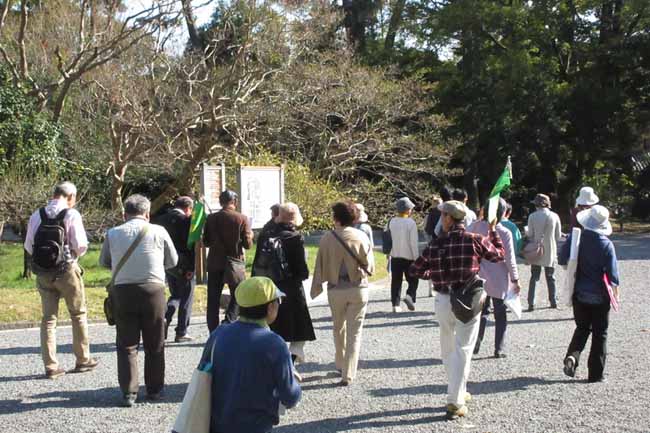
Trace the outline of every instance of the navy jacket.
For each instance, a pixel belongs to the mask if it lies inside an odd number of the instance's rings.
[[[619,286],[619,278],[615,247],[608,237],[589,230],[582,230],[578,256],[578,262],[574,295],[578,301],[590,304],[601,304],[610,302],[602,276],[606,273],[612,285]],[[566,265],[570,256],[571,236],[566,240],[559,253],[558,261],[560,265]]]
[[[213,331],[206,344],[199,368],[209,362],[213,345],[216,340],[213,366],[211,431],[222,433],[267,433],[272,430],[272,426],[279,423],[278,411],[280,401],[287,408],[295,407],[301,396],[301,390],[294,378],[292,371],[291,356],[284,340],[268,328],[256,324],[237,321],[231,324],[222,325]]]

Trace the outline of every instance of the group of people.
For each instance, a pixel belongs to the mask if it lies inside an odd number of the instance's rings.
[[[280,405],[290,409],[299,402],[301,376],[295,365],[305,360],[305,343],[316,339],[302,283],[309,278],[300,210],[293,202],[274,205],[271,218],[259,234],[250,278],[245,278],[245,251],[254,244],[248,217],[237,211],[237,193],[226,190],[220,196],[221,210],[208,216],[203,232],[203,244],[209,248],[207,326],[211,333],[198,366],[217,365],[213,370],[211,433],[269,432],[277,422]],[[391,303],[394,312],[399,312],[402,300],[411,311],[415,308],[418,279],[428,280],[436,293],[435,313],[440,326],[441,357],[448,377],[447,419],[465,416],[471,396],[466,389],[472,355],[479,352],[491,308],[495,314],[495,358],[504,358],[507,322],[506,295],[521,292],[516,257],[524,241],[516,225],[508,219],[513,207],[500,198],[495,219],[489,220],[488,204],[477,215],[468,208],[466,192],[459,190],[438,198],[425,226],[431,242],[419,253],[417,224],[411,217],[415,204],[405,196],[395,202],[396,216],[383,228],[390,233]],[[194,287],[195,252],[187,243],[194,200],[179,196],[171,210],[150,224],[150,201],[137,193],[124,200],[124,223],[107,231],[99,263],[112,270],[111,293],[116,329],[117,363],[122,406],[135,405],[138,389],[137,351],[141,340],[145,351],[145,398],[158,401],[164,388],[164,344],[174,314],[178,316],[174,342],[192,341],[188,331]],[[76,187],[67,181],[56,186],[51,201],[31,216],[24,247],[31,255],[43,304],[41,343],[46,376],[54,380],[66,373],[57,362],[55,332],[59,298],[64,297],[73,323],[73,344],[77,372],[94,370],[99,362],[90,356],[83,279],[78,260],[88,249],[88,241],[76,206]],[[352,201],[339,201],[332,206],[332,228],[321,237],[309,292],[313,299],[326,290],[332,317],[336,368],[340,376],[339,386],[349,386],[356,379],[363,324],[368,304],[369,278],[375,271],[372,233],[364,207]],[[619,280],[607,209],[599,205],[593,189],[581,189],[573,224],[584,229],[579,249],[573,305],[576,329],[564,361],[564,373],[574,376],[588,337],[592,334],[592,348],[588,363],[589,381],[603,381],[610,300],[603,282],[604,274],[617,292]],[[531,266],[531,280],[528,293],[529,311],[534,311],[534,287],[544,267],[552,309],[558,307],[553,274],[561,232],[559,217],[550,210],[550,198],[540,193],[533,200],[537,210],[529,216],[525,239],[543,244],[543,252]],[[228,285],[231,294],[221,327],[219,313],[224,285]],[[569,258],[570,238],[559,252],[559,264],[565,264]],[[401,297],[402,280],[408,283],[407,295]],[[171,298],[165,300],[165,283],[170,287]]]

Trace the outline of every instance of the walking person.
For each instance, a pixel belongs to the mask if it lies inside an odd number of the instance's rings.
[[[153,401],[160,400],[164,385],[165,363],[164,355],[165,301],[165,271],[177,266],[178,256],[173,243],[167,231],[161,226],[149,223],[150,215],[150,201],[142,195],[135,194],[128,197],[124,203],[124,213],[125,223],[108,230],[99,259],[100,264],[113,272],[113,286],[111,291],[116,329],[117,363],[118,379],[122,395],[121,406],[130,407],[136,402],[139,385],[139,378],[137,357],[141,338],[144,349],[144,376],[146,391],[146,398]]]
[[[604,206],[596,205],[577,213],[577,221],[583,228],[580,238],[575,285],[572,301],[576,327],[564,361],[564,373],[573,378],[580,362],[580,358],[590,334],[592,338],[591,348],[587,364],[588,370],[588,382],[603,382],[607,353],[607,338],[609,323],[610,297],[604,281],[604,274],[612,285],[615,298],[619,296],[619,279],[617,259],[614,245],[608,237],[613,232],[609,219],[609,212]],[[571,234],[560,251],[559,260],[560,265],[566,265],[570,256]]]
[[[312,341],[316,339],[302,284],[309,276],[303,237],[298,228],[304,223],[297,204],[288,202],[280,205],[276,223],[273,229],[263,233],[259,236],[256,258],[253,264],[253,276],[260,274],[271,278],[278,287],[285,295],[279,309],[277,318],[270,326],[273,331],[279,335],[288,343],[294,368],[294,374],[300,382],[301,377],[295,368],[296,362],[304,362],[305,358],[304,348],[306,341]],[[281,254],[274,253],[276,248],[281,248]],[[267,268],[272,266],[283,268],[274,270]],[[284,263],[279,262],[284,257]]]
[[[449,201],[440,205],[444,235],[435,242],[430,243],[410,268],[411,274],[421,279],[432,280],[437,293],[435,299],[435,309],[440,328],[440,336],[441,356],[448,379],[446,418],[452,420],[466,415],[468,411],[466,404],[471,398],[466,389],[470,368],[472,353],[478,336],[480,311],[466,322],[459,320],[453,311],[450,293],[459,290],[467,283],[475,280],[483,260],[498,263],[504,261],[504,251],[501,239],[495,229],[496,221],[489,224],[489,233],[487,237],[466,231],[463,221],[466,215],[466,207],[463,202]]]
[[[502,218],[507,208],[506,201],[500,198],[496,214],[498,224],[495,229],[502,242],[505,253],[505,261],[494,263],[487,261],[481,261],[479,276],[485,280],[484,287],[487,297],[481,315],[478,336],[473,353],[478,355],[485,333],[490,303],[493,307],[495,320],[495,335],[494,358],[506,358],[505,343],[507,324],[506,306],[504,301],[509,291],[520,292],[519,279],[514,245],[511,232],[502,223]],[[466,231],[479,234],[487,237],[491,226],[486,219],[487,211],[487,204],[483,209],[482,218],[472,223]]]
[[[250,249],[252,245],[253,234],[249,226],[249,218],[236,211],[238,198],[235,192],[227,190],[221,193],[219,199],[222,209],[208,216],[205,224],[203,238],[204,244],[209,250],[207,261],[208,281],[207,312],[207,324],[211,333],[219,324],[219,311],[221,296],[224,285],[228,284],[231,296],[229,304],[226,310],[225,321],[233,322],[237,319],[238,311],[235,295],[237,285],[245,279],[244,249]]]
[[[391,285],[391,300],[393,312],[398,313],[402,311],[400,306],[403,280],[406,279],[408,285],[407,292],[403,300],[409,310],[414,312],[418,285],[418,278],[409,275],[408,270],[419,254],[418,245],[418,231],[416,222],[410,217],[415,206],[407,196],[397,200],[395,204],[397,215],[389,220],[385,229],[391,233],[392,245],[390,253]]]
[[[332,208],[335,229],[326,233],[321,239],[315,265],[311,291],[312,299],[317,297],[323,290],[322,286],[326,281],[328,298],[332,314],[335,351],[335,364],[342,378],[338,385],[348,386],[356,377],[361,340],[362,329],[368,302],[368,278],[374,271],[375,266],[373,253],[367,236],[352,227],[357,211],[355,204],[349,201],[335,203]]]
[[[66,370],[60,367],[57,357],[56,328],[60,298],[64,298],[70,317],[72,326],[73,350],[76,360],[74,372],[85,372],[93,370],[98,364],[98,360],[90,357],[85,290],[81,267],[78,263],[78,259],[85,254],[88,248],[88,241],[80,213],[74,209],[77,201],[77,190],[74,184],[66,181],[55,186],[52,197],[45,206],[33,213],[29,219],[24,247],[32,258],[32,269],[37,276],[37,285],[42,304],[42,317],[40,329],[41,353],[47,378],[56,379],[65,374]]]
[[[280,404],[287,408],[295,407],[301,398],[301,388],[292,375],[291,358],[285,342],[268,328],[276,319],[284,295],[268,277],[252,277],[239,284],[235,293],[240,309],[240,318],[236,321],[217,328],[210,336],[205,346],[199,365],[200,370],[210,369],[212,373],[210,433],[269,433],[279,422],[279,410]]]
[[[510,220],[510,218],[513,209],[510,203],[506,202],[505,207],[506,205],[500,224],[509,230],[511,233],[514,246],[515,256],[519,253],[522,245],[522,236],[520,231],[516,224]]]
[[[535,293],[536,285],[540,278],[542,267],[544,270],[548,291],[548,296],[550,308],[558,309],[557,300],[555,273],[555,267],[557,263],[557,243],[561,238],[561,225],[559,216],[554,212],[550,210],[551,204],[550,198],[544,194],[537,194],[533,202],[537,210],[528,216],[528,228],[527,237],[530,242],[535,242],[542,241],[543,247],[543,253],[538,259],[528,260],[531,267],[531,275],[528,292],[528,312],[534,311],[535,305]]]
[[[585,186],[580,189],[579,194],[575,202],[575,207],[571,210],[570,223],[569,233],[573,227],[581,228],[577,220],[577,215],[580,211],[591,208],[593,206],[599,203],[599,199],[592,187]]]
[[[438,206],[443,202],[442,198],[438,194],[434,194],[432,198],[432,205],[427,216],[424,229],[425,233],[429,236],[429,241],[433,240],[437,238],[435,231],[435,227],[440,217],[440,212]]]
[[[368,238],[370,242],[371,248],[375,249],[374,248],[374,242],[372,228],[368,222],[369,219],[367,213],[365,212],[365,208],[362,204],[356,203],[357,213],[357,218],[356,218],[353,226],[364,233]]]
[[[441,194],[443,202],[452,200],[461,202],[465,207],[466,211],[463,223],[465,227],[469,227],[477,218],[476,213],[467,206],[468,196],[467,191],[461,188],[457,188],[452,191],[450,199],[445,199],[444,195]],[[434,232],[438,237],[443,232],[442,227],[442,218],[439,218],[436,226]]]
[[[166,270],[166,277],[170,292],[165,315],[165,339],[167,339],[168,330],[174,314],[178,313],[177,325],[175,329],[175,342],[186,342],[194,340],[187,332],[190,322],[194,290],[195,252],[194,248],[188,247],[188,237],[190,229],[191,217],[194,203],[191,197],[182,196],[175,199],[174,208],[154,221],[166,229],[172,240],[178,256],[178,264],[173,268]]]

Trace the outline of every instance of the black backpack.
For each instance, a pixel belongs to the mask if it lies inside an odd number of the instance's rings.
[[[267,237],[259,244],[256,258],[252,272],[252,276],[259,276],[268,277],[276,283],[286,280],[292,277],[282,243],[282,238],[278,236],[274,237]]]
[[[67,243],[64,219],[67,213],[68,209],[61,210],[55,218],[49,218],[45,212],[45,208],[41,208],[40,211],[41,222],[34,236],[32,256],[31,264],[33,272],[38,275],[44,275],[60,273],[66,270],[68,265],[66,260],[64,247]]]
[[[382,232],[382,252],[387,255],[390,255],[392,248],[392,235],[390,229],[390,223],[392,219],[388,222],[387,228]]]

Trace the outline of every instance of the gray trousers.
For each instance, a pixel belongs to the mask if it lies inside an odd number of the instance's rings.
[[[545,274],[548,291],[548,297],[550,305],[553,308],[557,306],[556,285],[554,273],[555,267],[544,267]],[[531,265],[531,278],[529,283],[528,298],[528,303],[529,307],[534,307],[536,285],[540,278],[542,266]]]

